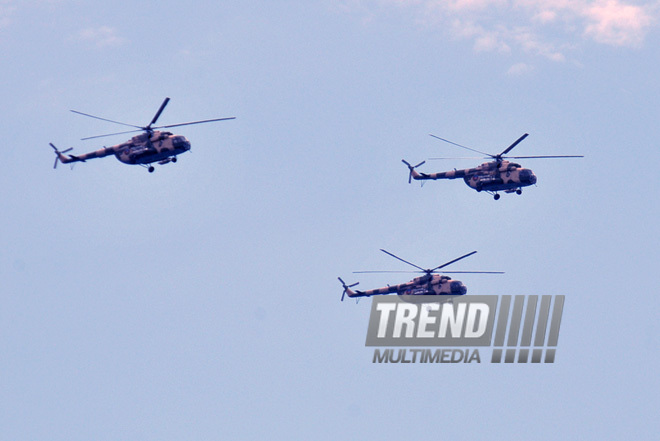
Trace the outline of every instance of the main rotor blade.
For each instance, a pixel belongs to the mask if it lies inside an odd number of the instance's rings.
[[[86,140],[98,138],[118,135],[138,132],[143,131],[149,131],[157,129],[166,128],[176,127],[180,126],[196,124],[219,121],[235,119],[235,117],[231,117],[227,118],[224,118],[208,120],[191,122],[171,125],[152,127],[142,128],[135,126],[139,128],[136,130],[126,131],[88,137],[83,138],[80,140]]]
[[[425,271],[411,271],[413,270],[407,271],[387,271],[389,270],[382,271],[377,270],[373,271],[355,271],[352,273],[357,274],[374,274],[379,273],[377,274],[384,273],[425,273]]]
[[[507,153],[513,149],[515,147],[523,140],[528,136],[528,133],[526,133],[523,135],[512,144],[499,155],[500,156],[501,156]]]
[[[489,157],[493,157],[493,155],[465,146],[456,143],[429,133],[430,137],[431,136],[442,141],[446,142],[459,147],[482,154],[486,155]]]
[[[113,133],[109,134],[99,135],[89,137],[81,138],[81,140],[86,140],[98,138],[111,136],[125,134],[143,131],[142,127],[141,129],[122,132]]]
[[[443,271],[440,273],[447,274],[504,274],[504,272],[496,271]]]
[[[427,158],[430,160],[457,160],[471,159],[469,160],[476,159],[490,159],[491,157],[489,156],[487,157],[439,157]]]
[[[424,272],[428,271],[424,269],[399,257],[383,249],[381,249],[381,251],[395,258]]]
[[[476,251],[474,251],[469,253],[455,259],[439,266],[429,271],[433,272],[445,267],[460,260],[470,256],[478,252]]]
[[[169,97],[166,97],[155,115],[152,120],[147,127],[147,128],[151,128],[152,125],[156,123],[161,114],[168,103],[170,99]]]
[[[168,128],[190,125],[205,123],[220,121],[236,119],[236,117],[229,117],[225,118],[211,119],[207,120],[197,121],[182,123],[170,125],[161,126],[157,127],[153,127],[153,129]]]
[[[70,110],[71,112],[85,116],[100,120],[117,124],[136,128],[141,129],[142,129],[142,127],[117,121],[111,120],[88,114],[74,110]]]
[[[548,156],[510,156],[506,158],[521,159],[526,159],[547,158],[582,158],[585,156],[581,155],[552,155]]]
[[[453,274],[504,274],[504,272],[498,271],[441,271],[433,270],[432,273]],[[375,270],[373,271],[354,271],[353,274],[370,274],[393,273],[424,273],[427,271],[411,271],[413,270],[407,271],[383,271]]]

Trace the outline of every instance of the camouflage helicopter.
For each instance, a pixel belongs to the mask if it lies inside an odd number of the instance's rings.
[[[424,275],[417,277],[406,283],[366,291],[352,290],[351,288],[359,284],[359,282],[348,285],[339,277],[338,278],[344,289],[341,300],[343,301],[346,294],[351,298],[368,297],[379,295],[395,294],[400,295],[449,295],[453,296],[466,294],[467,290],[466,286],[460,281],[454,280],[447,276],[436,273],[460,273],[503,274],[503,272],[473,271],[437,271],[478,252],[474,251],[431,269],[425,269],[401,258],[381,248],[381,251],[417,269],[417,271],[357,271],[353,273],[424,273]]]
[[[57,168],[58,161],[65,163],[85,162],[89,159],[100,158],[110,155],[114,155],[120,161],[126,164],[139,165],[147,169],[150,173],[154,171],[153,163],[164,164],[177,162],[177,155],[189,151],[191,146],[189,141],[183,136],[175,135],[170,132],[155,130],[159,129],[236,119],[231,117],[197,121],[153,127],[171,98],[166,97],[150,123],[146,126],[139,126],[111,120],[73,110],[71,112],[85,116],[138,129],[127,131],[81,138],[85,140],[142,131],[143,133],[136,135],[126,142],[81,155],[64,155],[73,148],[60,151],[50,142],[50,146],[54,149],[56,156],[54,167]]]
[[[493,161],[485,163],[473,168],[428,174],[424,173],[418,173],[415,169],[425,163],[425,161],[413,166],[405,160],[401,160],[409,169],[409,184],[412,177],[416,180],[429,180],[462,178],[468,186],[479,192],[484,191],[493,195],[496,201],[501,197],[497,192],[514,193],[520,195],[523,187],[534,185],[537,181],[536,175],[529,169],[524,168],[519,164],[507,161],[503,158],[521,159],[544,158],[579,158],[584,156],[573,155],[551,156],[504,156],[529,135],[525,133],[502,152],[496,155],[485,153],[475,149],[458,144],[431,134],[430,136],[440,140],[474,152],[486,155],[486,159],[492,157]],[[433,159],[479,159],[477,158],[429,158]]]

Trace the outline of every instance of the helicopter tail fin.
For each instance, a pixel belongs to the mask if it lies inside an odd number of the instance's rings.
[[[423,177],[423,176],[418,173],[418,172],[414,170],[425,163],[425,161],[423,161],[418,164],[414,166],[413,166],[408,162],[407,161],[402,159],[402,162],[409,168],[409,172],[408,183],[411,183],[412,178],[417,179],[419,179]]]
[[[63,154],[70,151],[74,148],[69,148],[63,151],[59,151],[54,145],[55,144],[50,143],[50,146],[54,149],[56,156],[55,162],[54,164],[54,168],[58,168],[57,167],[58,162],[67,163],[73,162],[79,159],[77,159],[77,158],[72,155],[67,156]]]
[[[346,294],[350,297],[355,297],[359,295],[359,292],[354,292],[356,291],[351,290],[351,288],[359,284],[359,282],[349,285],[346,285],[344,281],[339,277],[338,278],[338,279],[341,283],[344,289],[343,293],[342,294],[341,301],[343,301]]]

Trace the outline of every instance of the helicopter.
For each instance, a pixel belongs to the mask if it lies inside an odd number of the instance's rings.
[[[235,119],[235,117],[220,118],[160,126],[154,126],[171,98],[166,97],[150,123],[145,126],[140,126],[111,120],[73,110],[71,112],[85,116],[125,126],[133,127],[138,130],[133,130],[103,135],[98,135],[80,139],[85,140],[136,132],[143,132],[123,143],[80,155],[65,154],[73,149],[71,148],[61,151],[51,142],[50,146],[54,149],[56,156],[54,168],[57,168],[58,162],[66,163],[85,162],[90,159],[98,158],[113,155],[122,163],[141,166],[147,169],[151,174],[154,170],[153,163],[164,164],[177,162],[177,155],[189,151],[191,147],[190,143],[183,135],[175,135],[170,132],[155,130],[167,128]]]
[[[492,162],[487,162],[473,168],[428,174],[424,173],[418,173],[415,169],[424,164],[425,160],[414,166],[405,160],[401,160],[409,169],[409,176],[408,180],[410,184],[412,177],[416,180],[429,180],[462,178],[468,186],[479,192],[484,191],[493,195],[495,200],[500,200],[500,192],[522,194],[522,187],[530,186],[536,184],[537,178],[533,171],[523,167],[519,164],[508,161],[504,158],[520,159],[543,158],[581,158],[581,155],[541,156],[504,156],[527,137],[528,133],[525,133],[497,156],[458,144],[431,134],[432,137],[459,147],[478,153],[486,155],[486,159],[492,158]],[[434,159],[479,159],[477,158],[429,158]]]
[[[406,295],[449,295],[454,296],[467,294],[467,287],[460,281],[454,280],[447,276],[437,274],[440,273],[471,273],[494,274],[503,274],[503,272],[473,271],[437,271],[478,252],[476,251],[471,252],[431,269],[426,269],[405,260],[381,248],[381,251],[417,269],[417,271],[356,271],[355,274],[360,273],[423,273],[423,275],[415,278],[406,283],[365,291],[354,290],[350,289],[359,284],[359,282],[348,285],[339,277],[338,278],[344,289],[341,300],[347,295],[352,298],[369,297],[376,295],[385,295],[389,294]]]

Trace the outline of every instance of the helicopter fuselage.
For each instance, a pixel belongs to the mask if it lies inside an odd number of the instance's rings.
[[[453,280],[447,276],[443,275],[431,274],[433,275],[423,275],[403,284],[393,285],[387,287],[364,291],[354,291],[348,288],[346,292],[349,297],[368,297],[376,295],[385,295],[389,294],[406,295],[463,295],[467,293],[467,288],[461,281]]]
[[[174,135],[169,132],[163,132],[155,131],[150,135],[146,133],[135,136],[130,140],[124,143],[111,147],[114,151],[116,158],[120,161],[127,164],[148,164],[159,161],[163,161],[190,150],[190,143],[184,136],[178,135]]]
[[[534,185],[537,181],[536,175],[529,169],[523,168],[518,164],[504,160],[500,161],[491,161],[474,168],[429,174],[412,171],[412,177],[417,180],[429,180],[462,178],[467,185],[477,191],[484,191],[493,192],[498,191],[513,192],[523,187]]]
[[[113,146],[107,147],[91,152],[79,155],[70,155],[58,154],[59,160],[63,163],[80,162],[84,162],[88,160],[113,155],[120,161],[125,164],[142,165],[162,161],[175,160],[175,156],[190,150],[190,143],[183,135],[174,135],[169,132],[154,131],[151,133],[143,133],[133,137],[129,141]]]

